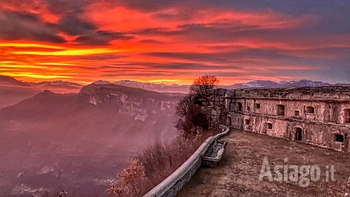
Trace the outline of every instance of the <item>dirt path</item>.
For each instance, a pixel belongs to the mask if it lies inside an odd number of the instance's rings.
[[[224,140],[228,141],[225,154],[219,167],[215,168],[201,168],[192,179],[179,193],[177,197],[205,197],[209,196],[216,197],[234,196],[237,197],[295,197],[311,197],[315,196],[320,197],[344,197],[346,192],[350,193],[350,183],[347,187],[347,182],[350,175],[350,154],[340,153],[333,151],[312,146],[256,134],[239,131],[231,131],[231,134]],[[307,182],[300,182],[300,178],[295,182],[274,181],[270,182],[266,176],[263,181],[259,181],[259,176],[265,156],[267,158],[272,170],[272,177],[276,179],[277,175],[273,170],[275,165],[316,165],[320,167],[321,173],[319,181],[310,181],[309,187],[301,187],[300,183],[307,185]],[[335,181],[331,181],[330,165],[334,165],[335,172],[334,177]],[[288,170],[288,175],[296,171]],[[329,166],[329,175],[327,176],[327,166]],[[303,180],[310,179],[310,175]],[[284,158],[289,158],[286,163]],[[283,176],[283,168],[281,171]]]

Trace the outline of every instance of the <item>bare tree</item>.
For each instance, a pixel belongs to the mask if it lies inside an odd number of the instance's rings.
[[[210,75],[205,75],[196,79],[193,84],[190,88],[190,94],[194,95],[196,96],[196,100],[203,101],[208,105],[211,98],[213,94],[213,91],[216,85],[218,85],[219,81],[219,80],[216,76]]]
[[[192,137],[200,132],[197,128],[201,128],[201,130],[207,130],[210,124],[210,118],[208,118],[208,114],[205,108],[212,103],[213,98],[214,94],[214,90],[219,81],[215,76],[209,75],[205,75],[195,80],[193,84],[190,89],[190,94],[185,97],[181,100],[176,108],[176,114],[179,116],[176,126],[177,129],[182,131],[185,137]]]

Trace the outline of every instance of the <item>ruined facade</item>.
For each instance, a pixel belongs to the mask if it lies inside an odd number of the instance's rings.
[[[225,104],[228,111],[226,124],[234,128],[252,132],[306,143],[345,152],[350,152],[350,86],[330,86],[326,87],[283,88],[261,89],[250,89],[228,90],[225,97]]]

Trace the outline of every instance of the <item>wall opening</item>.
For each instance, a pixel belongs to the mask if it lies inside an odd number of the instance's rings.
[[[250,123],[250,119],[245,119],[245,125],[249,125]]]
[[[350,109],[345,109],[344,112],[345,118],[344,116],[345,120],[345,123],[350,123]]]
[[[302,136],[303,138],[302,134],[302,130],[303,132],[302,128],[298,128],[297,126],[295,134],[295,140],[300,141],[302,141]]]
[[[250,106],[247,106],[247,111],[250,111]]]
[[[260,103],[256,103],[255,106],[256,109],[260,109]]]
[[[268,129],[272,129],[273,127],[272,123],[267,123],[267,127]]]
[[[235,110],[235,103],[233,102],[231,102],[229,107],[229,111],[232,112],[236,111]]]
[[[228,116],[227,120],[227,124],[228,126],[232,126],[232,120],[231,116]]]
[[[343,144],[344,140],[344,136],[341,134],[334,134],[334,141],[338,142],[342,142]]]
[[[315,109],[316,108],[310,106],[306,107],[306,113],[309,113],[314,114],[315,113]]]
[[[295,116],[300,116],[300,112],[296,110],[295,112]]]
[[[283,105],[277,105],[277,115],[282,116],[286,115],[285,114],[285,106]]]
[[[237,102],[237,111],[242,112],[242,103],[241,102]]]

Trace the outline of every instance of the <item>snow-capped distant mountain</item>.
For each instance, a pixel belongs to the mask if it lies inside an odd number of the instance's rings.
[[[114,84],[119,85],[136,88],[139,88],[152,91],[161,92],[165,92],[184,93],[188,93],[190,85],[184,85],[172,84],[170,85],[162,83],[158,84],[159,83],[148,83],[140,82],[129,80],[120,80],[122,81],[118,81],[114,82]]]
[[[58,80],[56,81],[46,81],[34,83],[31,83],[32,86],[41,86],[50,87],[67,88],[81,88],[82,86],[81,84],[65,81]]]
[[[10,85],[25,86],[29,86],[28,84],[15,79],[15,78],[8,76],[6,76],[0,75],[0,84],[3,85]]]
[[[332,85],[321,81],[316,81],[308,80],[304,79],[299,81],[283,81],[277,82],[269,80],[255,80],[244,83],[238,83],[231,85],[219,85],[220,88],[232,89],[249,88],[268,88],[291,87],[308,87],[327,86]],[[129,87],[138,88],[153,91],[159,92],[176,93],[188,93],[191,85],[186,85],[172,84],[170,85],[162,83],[157,83],[141,82],[129,80],[122,80],[114,82],[107,81],[103,80],[99,80],[92,83],[92,84],[99,85],[113,84],[118,85]],[[12,77],[0,75],[0,85],[4,84],[7,85],[30,86],[40,87],[47,89],[53,89],[57,91],[56,89],[77,90],[84,86],[80,84],[75,83],[66,81],[49,81],[39,82],[35,83],[31,82],[26,83],[19,81]]]
[[[248,88],[252,88],[267,87],[278,87],[279,85],[279,83],[273,81],[265,80],[253,80],[255,81],[250,81],[246,83],[238,83],[234,84],[231,86],[228,87],[231,89]]]
[[[112,82],[107,81],[103,80],[99,80],[94,82],[91,84],[101,85],[108,84],[112,84]]]
[[[305,80],[295,81],[284,81],[278,82],[267,80],[255,80],[245,83],[240,83],[234,84],[231,86],[226,86],[226,88],[230,89],[249,88],[269,88],[288,87],[310,87],[323,86],[327,86],[331,85],[331,84],[320,81]]]
[[[285,81],[277,82],[269,80],[254,80],[246,83],[238,83],[231,85],[222,85],[218,87],[223,88],[231,89],[250,88],[267,88],[290,87],[306,87],[327,86],[331,84],[326,83],[319,81],[306,80],[294,81]],[[190,85],[181,85],[175,84],[169,85],[165,84],[147,83],[140,82],[129,80],[122,80],[112,83],[115,84],[130,87],[145,89],[147,90],[161,92],[171,92],[188,93],[189,91]]]
[[[304,80],[296,81],[281,81],[279,84],[283,86],[292,87],[312,87],[323,86],[327,86],[331,85],[331,84],[320,81],[305,80],[304,78]]]

